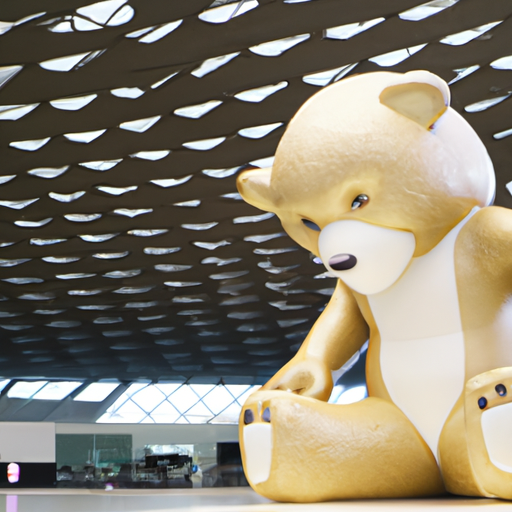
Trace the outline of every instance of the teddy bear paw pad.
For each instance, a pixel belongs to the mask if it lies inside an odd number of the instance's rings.
[[[250,481],[255,485],[267,481],[270,475],[272,456],[272,431],[270,410],[267,406],[262,412],[260,421],[257,421],[257,417],[252,409],[245,409],[243,416],[245,425],[243,428],[243,448],[245,452],[245,471]]]
[[[485,445],[491,462],[497,467],[509,473],[512,473],[512,442],[510,438],[510,427],[512,424],[512,403],[507,396],[507,386],[502,383],[498,383],[490,389],[482,396],[478,398],[477,403],[482,412],[481,424]]]

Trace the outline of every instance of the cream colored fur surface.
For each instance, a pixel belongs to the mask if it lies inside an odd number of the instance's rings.
[[[305,103],[290,123],[280,143],[272,169],[246,171],[238,177],[238,189],[246,201],[263,210],[277,213],[287,233],[307,250],[320,257],[328,270],[339,279],[336,291],[294,358],[245,403],[240,422],[242,454],[248,480],[257,492],[274,500],[304,502],[350,498],[427,496],[447,492],[512,499],[512,436],[504,435],[511,426],[512,366],[512,311],[509,306],[512,290],[512,212],[491,206],[495,188],[493,168],[484,146],[467,122],[449,106],[450,90],[442,79],[424,70],[401,74],[382,72],[350,77],[324,89]],[[333,385],[332,376],[369,339],[367,366],[368,400],[350,405],[326,404]]]

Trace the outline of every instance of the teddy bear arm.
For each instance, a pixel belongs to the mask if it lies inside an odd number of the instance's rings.
[[[329,398],[333,385],[332,373],[338,370],[358,351],[368,338],[368,327],[362,315],[352,294],[340,280],[327,306],[314,325],[294,358],[263,386],[262,390],[284,390],[325,401]]]
[[[512,210],[505,208],[492,206],[484,209],[481,213],[485,223],[484,228],[484,232],[488,233],[487,239],[490,246],[494,251],[497,259],[494,263],[499,265],[500,269],[505,273],[507,277],[512,277],[512,258],[510,257],[512,250]]]
[[[512,210],[500,207],[493,206],[481,209],[474,216],[462,229],[456,245],[456,259],[460,259],[460,263],[464,262],[473,269],[477,269],[491,281],[487,284],[496,288],[495,292],[509,296],[512,292],[512,260],[510,256],[512,252]]]

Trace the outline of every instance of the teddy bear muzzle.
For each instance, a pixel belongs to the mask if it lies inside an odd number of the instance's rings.
[[[370,295],[382,292],[396,282],[410,263],[414,253],[416,245],[415,237],[412,232],[375,225],[364,221],[348,220],[337,220],[322,228],[318,242],[318,246],[321,259],[327,269],[332,275],[341,279],[349,287],[359,293],[366,295]]]

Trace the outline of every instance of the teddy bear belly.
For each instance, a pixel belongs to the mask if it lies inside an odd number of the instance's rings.
[[[438,440],[443,426],[450,412],[462,393],[465,382],[465,346],[454,279],[451,287],[449,278],[435,286],[436,278],[429,281],[430,290],[420,287],[412,295],[407,278],[400,286],[395,286],[380,294],[367,297],[380,334],[380,366],[384,383],[392,400],[406,415],[416,427],[436,457]]]
[[[429,338],[402,340],[381,339],[380,361],[382,376],[388,392],[392,400],[412,422],[437,458],[437,447],[440,434],[448,415],[463,391],[465,374],[464,359],[464,340],[462,332]]]

